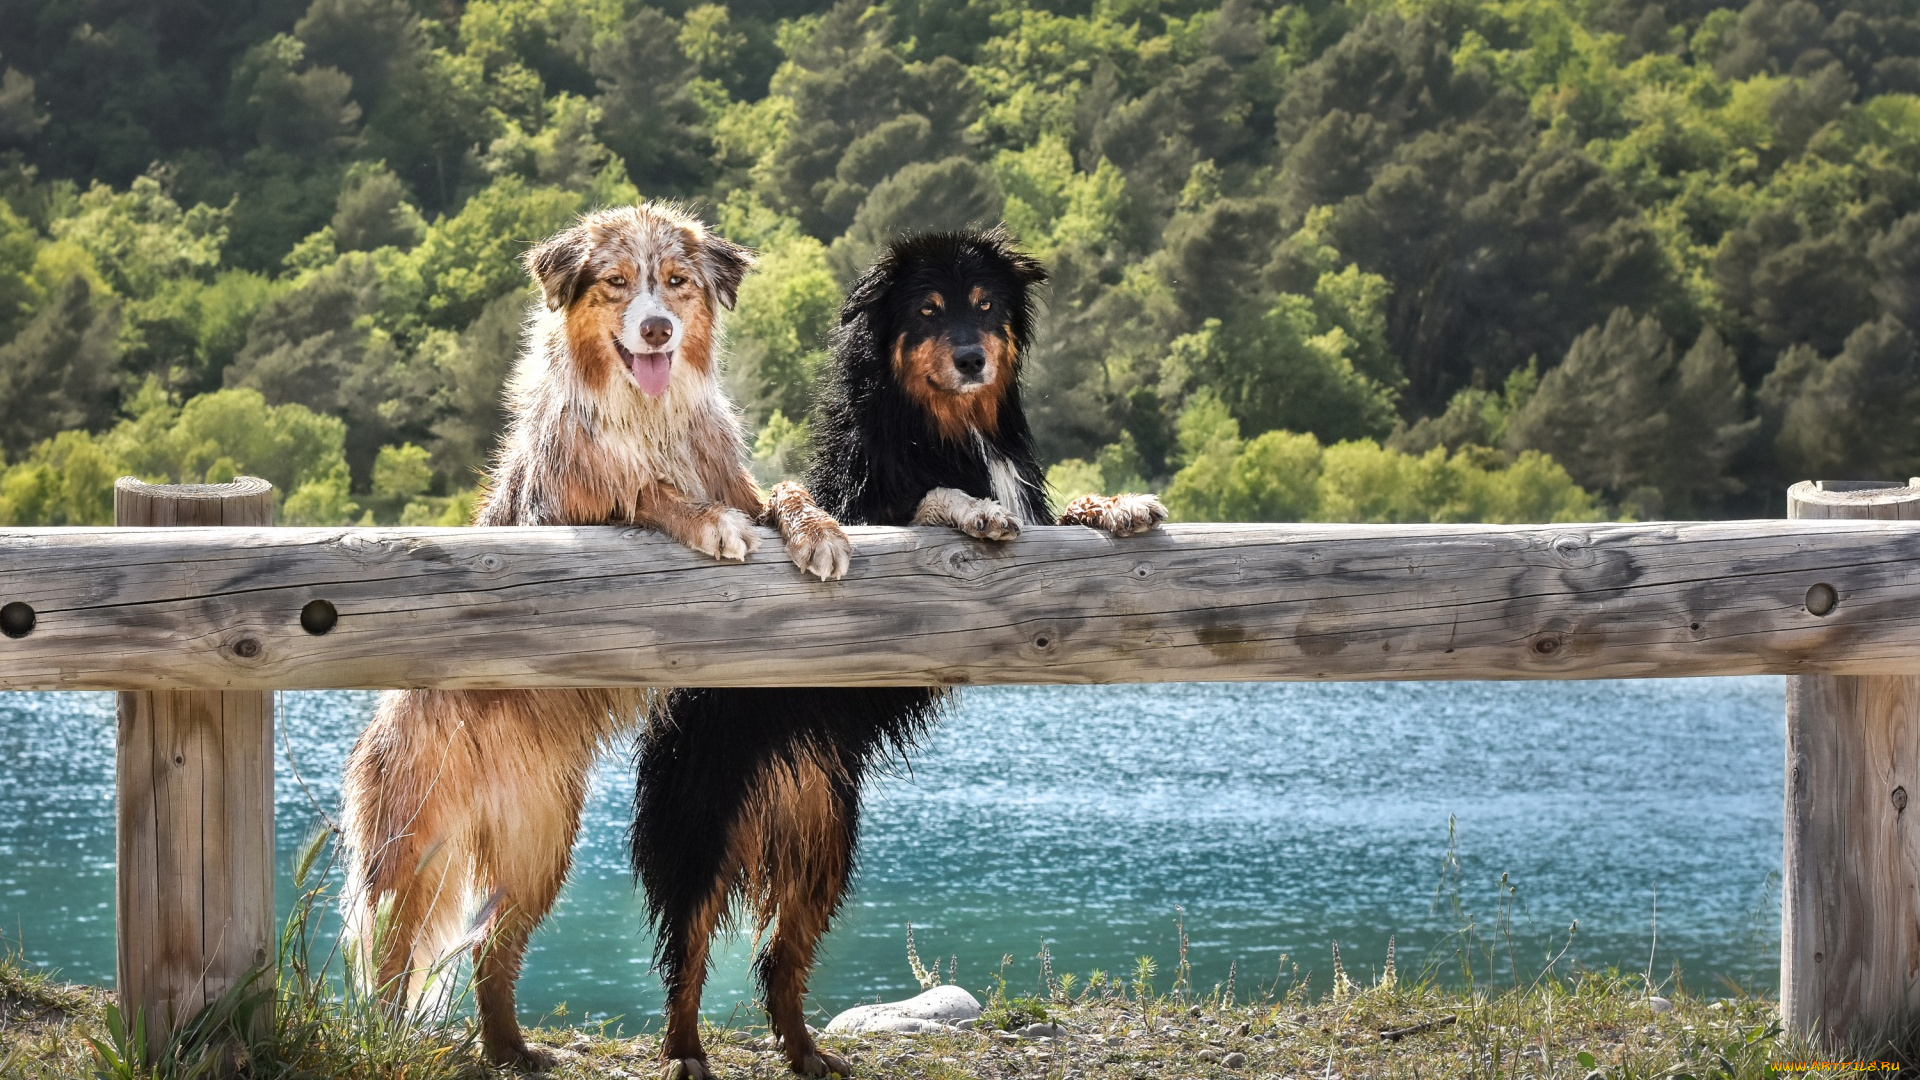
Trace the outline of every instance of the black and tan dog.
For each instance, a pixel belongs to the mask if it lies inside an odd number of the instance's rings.
[[[765,942],[755,968],[769,1018],[793,1070],[804,1075],[847,1074],[849,1064],[815,1046],[801,1007],[816,946],[845,895],[854,864],[862,786],[875,764],[909,750],[949,697],[939,688],[688,689],[675,692],[639,740],[633,850],[669,995],[664,1053],[666,1080],[699,1080],[709,1074],[696,1023],[712,938],[737,898],[753,906]],[[815,424],[815,463],[807,485],[823,509],[845,523],[944,525],[987,540],[1011,540],[1023,525],[1049,522],[1044,482],[1020,403],[1019,372],[1032,324],[1032,289],[1046,278],[1043,268],[998,231],[918,235],[892,244],[854,286],[844,304]],[[1076,499],[1059,523],[1091,525],[1123,536],[1153,528],[1166,514],[1154,496],[1130,495]]]

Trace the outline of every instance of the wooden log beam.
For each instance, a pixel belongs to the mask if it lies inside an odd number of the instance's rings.
[[[973,541],[946,529],[853,528],[855,559],[845,582],[803,580],[770,533],[747,564],[718,564],[651,533],[622,528],[89,530],[0,530],[0,630],[10,604],[32,607],[31,632],[0,639],[0,689],[246,689],[670,685],[1065,683],[1212,680],[1554,679],[1779,673],[1920,674],[1920,522],[1774,521],[1526,526],[1186,525],[1123,541],[1079,527],[1033,529],[1007,545]]]

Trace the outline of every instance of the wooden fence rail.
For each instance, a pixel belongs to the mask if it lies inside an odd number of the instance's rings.
[[[0,532],[0,602],[32,607],[32,631],[0,642],[0,689],[254,689],[663,685],[1142,682],[1196,680],[1558,679],[1702,675],[1920,673],[1920,522],[1771,521],[1543,526],[1185,525],[1122,541],[1082,528],[1033,528],[1008,545],[972,541],[946,529],[855,528],[852,572],[840,583],[807,581],[783,556],[773,533],[747,564],[718,564],[657,535],[615,528],[22,530]]]
[[[1783,1012],[1791,1028],[1842,1036],[1920,1006],[1920,817],[1905,819],[1908,792],[1920,793],[1920,480],[1913,485],[1796,485],[1787,521],[1509,526],[1178,525],[1124,541],[1080,528],[1034,528],[1007,545],[972,541],[949,530],[856,528],[849,578],[828,584],[802,578],[771,534],[747,564],[716,564],[656,535],[620,528],[374,529],[0,529],[0,689],[132,690],[122,701],[121,992],[129,1008],[146,1008],[158,1040],[189,1005],[244,973],[272,910],[270,885],[130,909],[168,881],[255,864],[229,847],[271,836],[271,752],[243,695],[278,689],[381,687],[497,688],[632,685],[832,685],[1153,682],[1208,680],[1553,679],[1788,673],[1787,835],[1783,889]],[[146,766],[127,763],[144,702],[167,700],[165,690],[236,702],[235,710],[201,708],[147,736]],[[141,800],[192,786],[207,805],[265,815],[253,828],[142,808]],[[180,493],[203,512],[177,522],[233,523],[204,509],[225,498],[258,500],[258,482]],[[123,481],[121,524],[166,525],[165,515],[126,516],[131,491],[164,501],[165,491]],[[177,853],[157,877],[139,861],[147,850]]]

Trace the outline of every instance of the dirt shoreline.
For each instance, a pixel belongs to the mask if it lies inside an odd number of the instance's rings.
[[[1763,1080],[1774,1062],[1837,1060],[1779,1036],[1776,1003],[1756,996],[1707,1001],[1674,992],[1670,998],[1650,996],[1639,976],[1588,974],[1478,991],[1392,984],[1247,1003],[1108,993],[1027,1004],[1063,1030],[1057,1037],[1025,1036],[990,1026],[923,1033],[822,1037],[823,1043],[853,1061],[858,1076],[936,1080],[1012,1077],[1294,1080],[1307,1078],[1520,1077],[1624,1080],[1722,1077]],[[377,1023],[343,1005],[337,1016],[304,1016],[283,1005],[274,1038],[252,1045],[245,1075],[268,1077],[479,1077],[508,1075],[481,1063],[465,1021],[432,1031],[372,1032],[360,1028]],[[178,1075],[179,1070],[109,1069],[89,1038],[112,1043],[108,1030],[109,991],[57,983],[17,967],[0,972],[0,1078]],[[615,1038],[603,1030],[551,1027],[530,1029],[530,1040],[555,1054],[554,1080],[651,1078],[659,1076],[657,1032]],[[759,1027],[707,1028],[706,1041],[716,1077],[778,1078],[789,1075],[776,1043]],[[298,1021],[298,1047],[287,1032]]]

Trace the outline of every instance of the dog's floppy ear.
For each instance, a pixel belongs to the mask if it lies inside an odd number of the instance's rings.
[[[714,295],[725,309],[732,310],[737,302],[739,286],[745,275],[757,263],[757,255],[752,250],[709,232],[702,241],[701,254]]]
[[[1008,262],[1016,277],[1024,285],[1030,287],[1045,283],[1049,276],[1043,264],[1018,246],[1005,224],[1001,223],[982,234],[983,239],[993,248],[996,253]]]
[[[893,281],[899,261],[895,250],[890,246],[879,253],[864,273],[848,287],[840,312],[840,321],[843,325],[851,322],[862,314],[870,314],[876,311],[882,298]]]
[[[1023,251],[1015,249],[1008,252],[1008,257],[1016,275],[1022,283],[1030,287],[1045,283],[1049,277],[1047,270],[1037,259]]]
[[[576,226],[551,237],[525,254],[524,262],[530,274],[540,287],[548,310],[565,309],[576,300],[585,287],[584,273],[590,245],[584,229]]]

